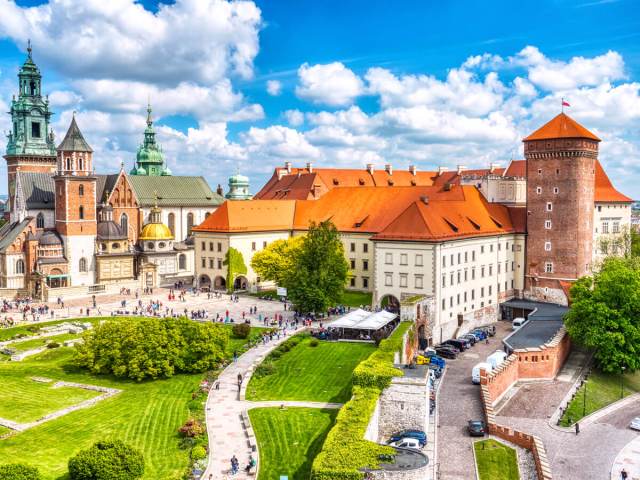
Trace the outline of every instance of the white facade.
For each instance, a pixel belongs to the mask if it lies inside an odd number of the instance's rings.
[[[593,257],[593,265],[596,269],[599,264],[606,256],[623,254],[626,250],[624,245],[625,235],[631,230],[631,204],[627,203],[596,203],[594,208]]]
[[[95,285],[95,254],[96,237],[92,235],[61,236],[65,249],[65,255],[68,261],[68,270],[70,277],[70,286]],[[83,258],[84,262],[81,265]]]
[[[0,262],[0,278],[4,279],[6,276],[6,284],[0,286],[0,288],[4,288],[21,289],[25,287],[25,274],[27,267],[24,254],[20,253],[21,254],[7,254],[2,256],[2,262]],[[18,263],[22,261],[23,270],[21,274],[19,271],[20,269]]]

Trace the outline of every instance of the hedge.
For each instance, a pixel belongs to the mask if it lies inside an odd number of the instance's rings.
[[[380,464],[379,455],[395,455],[395,449],[364,439],[366,430],[382,390],[390,384],[392,377],[404,375],[402,371],[393,367],[394,353],[402,348],[403,335],[412,324],[411,322],[402,322],[390,337],[382,341],[377,350],[359,364],[354,371],[352,397],[341,409],[336,419],[336,423],[327,436],[321,452],[316,456],[312,466],[312,480],[360,480],[365,477],[362,469],[378,469]]]
[[[41,478],[38,469],[29,465],[17,463],[9,464],[0,465],[0,479],[5,480],[40,480]]]

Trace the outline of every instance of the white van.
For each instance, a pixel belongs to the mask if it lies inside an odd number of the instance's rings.
[[[512,323],[512,328],[514,331],[520,329],[526,321],[523,317],[518,317],[514,319]]]
[[[497,351],[487,357],[486,362],[490,364],[493,370],[497,369],[502,362],[507,358],[507,353],[503,351],[499,350],[497,350]]]
[[[491,373],[493,369],[491,364],[484,362],[480,362],[473,367],[472,372],[471,378],[473,384],[480,384],[480,372],[483,368],[487,373]]]

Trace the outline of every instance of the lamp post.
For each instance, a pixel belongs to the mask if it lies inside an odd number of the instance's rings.
[[[626,368],[625,366],[622,366],[621,369],[620,383],[621,387],[621,397],[620,397],[622,400],[624,391],[623,378],[624,372]]]
[[[586,401],[588,385],[588,381],[586,379],[584,384],[583,403],[583,417],[586,416]]]

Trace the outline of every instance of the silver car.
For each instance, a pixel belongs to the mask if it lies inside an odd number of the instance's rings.
[[[640,417],[635,417],[631,422],[629,426],[632,429],[640,431]]]

